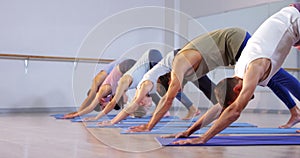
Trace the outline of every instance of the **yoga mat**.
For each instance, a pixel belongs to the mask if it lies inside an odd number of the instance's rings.
[[[51,114],[53,115],[49,115],[55,118],[56,119],[66,119],[62,117],[66,114]]]
[[[114,118],[116,116],[114,115],[106,115],[106,116],[101,118],[97,120],[91,120],[85,121],[84,119],[88,117],[92,117],[90,116],[85,116],[77,117],[73,119],[71,119],[71,122],[99,122],[107,120],[110,120]]]
[[[256,128],[238,127],[229,127],[220,132],[220,134],[296,134],[296,130],[300,128],[290,128],[286,129],[274,128]],[[131,133],[126,130],[121,131],[121,134],[172,134],[182,132],[186,130],[186,128],[162,128],[160,129],[155,129],[151,131],[147,132],[137,132]],[[205,127],[195,132],[194,134],[202,134],[204,133],[209,129]]]
[[[128,122],[132,123],[137,122],[145,122],[145,123],[149,121],[150,121],[151,117],[152,116],[146,116],[142,118],[136,118],[128,117],[125,119],[121,121],[124,122]],[[101,118],[97,120],[91,121],[85,121],[79,117],[72,119],[70,120],[73,122],[100,122],[108,119],[112,119],[117,115],[105,115],[108,117]],[[178,120],[180,119],[176,116],[167,116],[169,117],[165,117],[161,119],[161,122],[169,122],[175,119],[177,120],[178,118]],[[84,118],[87,116],[82,116],[82,118]]]
[[[81,116],[70,119],[68,119],[72,121],[73,119],[76,120],[80,120],[81,118],[92,117],[97,116],[97,114],[88,114]],[[66,114],[51,114],[50,116],[55,118],[58,119],[65,119],[62,117]],[[116,116],[117,115],[106,115],[107,117],[112,118]]]
[[[239,122],[235,122],[229,125],[231,126],[228,127],[256,127],[258,126],[253,124],[247,123]],[[205,127],[210,127],[214,124],[210,124]]]
[[[97,123],[95,124],[89,124],[85,127],[90,128],[118,128],[127,129],[133,126],[138,126],[142,124],[137,123],[133,123],[127,124],[129,123],[124,124],[122,123],[116,124],[112,126],[101,126],[97,125]],[[188,128],[188,125],[184,124],[170,124],[161,123],[157,124],[154,128],[154,129],[163,128],[186,128],[184,129]]]
[[[87,121],[84,120],[85,117],[83,117],[83,119],[79,117],[72,119],[70,120],[73,122],[99,122],[104,121],[109,119],[113,119],[116,115],[112,116],[109,116],[105,115],[108,117],[103,117],[97,120],[93,120]],[[142,119],[144,118],[128,118],[123,121],[127,120],[131,120],[128,122],[141,122],[137,120],[141,119],[146,120],[150,120],[150,118],[148,119],[149,118]],[[138,121],[133,121],[136,120]]]
[[[165,138],[157,137],[155,138],[158,142],[160,145],[165,146],[247,146],[268,145],[300,145],[300,135],[298,136],[216,136],[209,140],[207,143],[203,144],[191,144],[181,145],[173,144],[171,143],[177,140],[182,140],[191,138],[195,138],[196,137],[182,138],[175,138],[177,139],[171,138]]]
[[[130,127],[134,126],[138,126],[142,124],[146,124],[148,122],[143,123],[125,122],[122,121],[122,122],[113,126],[99,126],[96,124],[90,124],[86,126],[89,128],[119,128],[128,129]],[[162,122],[155,125],[157,126],[154,126],[158,128],[167,127],[165,128],[169,127],[171,128],[176,127],[187,128],[193,124],[191,123],[166,123]],[[232,127],[258,127],[254,125],[253,124],[245,123],[233,123],[229,126]]]
[[[159,121],[162,122],[184,122],[182,123],[187,122],[187,123],[190,122],[195,122],[195,121],[199,119],[197,118],[196,120],[196,118],[189,120],[183,120],[176,116],[167,116],[169,117],[164,117]],[[142,117],[144,118],[132,118],[124,120],[126,122],[149,122],[151,118],[152,117],[146,118]]]

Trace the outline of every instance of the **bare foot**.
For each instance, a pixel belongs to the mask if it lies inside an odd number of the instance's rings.
[[[297,133],[300,133],[300,130],[296,130]]]
[[[195,106],[191,106],[189,110],[187,115],[181,119],[183,120],[187,120],[191,119],[196,116],[200,115],[201,111],[196,107]]]
[[[284,125],[279,126],[279,128],[290,128],[296,124],[300,122],[300,116],[291,116],[288,122]]]

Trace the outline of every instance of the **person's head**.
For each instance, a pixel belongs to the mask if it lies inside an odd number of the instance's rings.
[[[99,112],[100,111],[111,101],[112,97],[113,96],[109,95],[103,98],[99,99],[99,102],[94,109],[95,111]]]
[[[118,67],[121,73],[124,74],[136,63],[136,61],[132,59],[125,59],[125,60],[120,63],[119,63]]]
[[[128,95],[127,97],[126,93],[124,93],[116,104],[114,108],[116,110],[123,109],[125,104],[126,104],[128,100]]]
[[[98,112],[105,108],[106,105],[111,101],[113,97],[112,95],[109,95],[103,98],[99,99],[99,102],[94,109],[94,110]],[[128,98],[126,94],[127,93],[125,93],[116,104],[114,108],[116,110],[122,109],[127,102]]]
[[[155,49],[150,49],[148,55],[149,62],[150,66],[150,68],[154,67],[162,58],[162,56],[161,52]]]
[[[294,2],[296,3],[289,4],[289,6],[292,6],[298,9],[300,8],[300,3],[298,2]]]
[[[216,97],[216,98],[220,105],[221,105],[225,108],[227,108],[230,104],[234,102],[238,96],[242,88],[242,79],[241,79],[237,77],[232,77],[234,78],[226,78],[220,81],[216,86],[214,90]]]
[[[148,95],[147,95],[139,102],[139,106],[138,108],[133,114],[133,116],[137,118],[141,118],[146,115],[152,105],[152,97],[151,97]]]
[[[170,80],[170,73],[167,73],[167,74],[160,76],[157,81],[157,88],[156,86],[157,92],[158,92],[160,96],[164,96],[164,95],[167,91],[169,86]]]
[[[141,101],[139,104],[141,106],[150,107],[152,104],[152,97],[151,96],[147,94]]]

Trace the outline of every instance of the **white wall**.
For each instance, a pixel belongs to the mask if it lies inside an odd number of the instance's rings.
[[[279,1],[284,1],[282,0],[251,0],[247,1],[237,0],[208,0],[210,1],[204,0],[189,0],[188,2],[184,1],[180,1],[180,10],[188,14],[193,17],[199,17],[210,16],[210,15],[222,13],[230,11],[237,10],[244,8],[252,7],[260,5],[265,4],[271,3]]]
[[[77,57],[79,48],[90,31],[100,23],[108,19],[113,15],[128,9],[133,9],[137,7],[152,6],[164,6],[164,1],[157,0],[151,1],[129,0],[125,1],[115,0],[108,1],[104,0],[43,0],[39,1],[35,0],[19,1],[21,0],[0,0],[0,17],[1,21],[0,30],[0,53],[50,56],[56,56]],[[25,73],[24,60],[16,60],[0,59],[1,78],[0,79],[0,109],[28,108],[73,107],[81,103],[86,95],[86,93],[97,70],[95,64],[78,63],[76,68],[72,62],[55,62],[37,61],[29,60],[27,73]],[[108,55],[104,56],[100,50],[97,57],[105,57],[114,59],[129,51],[141,43],[153,42],[162,43],[164,36],[161,31],[153,29],[140,29],[127,32],[113,42],[107,49]],[[74,73],[81,69],[85,70],[92,67],[94,71],[86,71],[80,82],[76,86],[77,92],[73,98],[74,86]],[[128,23],[133,22],[139,19],[126,19]],[[125,25],[121,21],[110,25]],[[84,54],[79,55],[84,56]]]
[[[121,33],[113,39],[104,34],[99,40],[94,40],[92,44],[96,50],[105,47],[105,49],[95,53],[80,51],[90,34],[104,23],[112,19],[121,12],[129,12],[140,7],[153,6],[172,8],[186,13],[202,24],[207,31],[228,26],[238,26],[246,28],[252,33],[262,21],[274,12],[291,1],[286,1],[269,5],[256,5],[262,3],[271,2],[276,0],[251,1],[241,4],[239,0],[226,1],[226,5],[220,5],[220,0],[203,0],[186,3],[178,0],[172,1],[164,1],[156,0],[152,1],[130,0],[125,1],[119,0],[88,0],[84,1],[78,0],[29,0],[25,1],[15,0],[0,0],[0,53],[35,55],[78,57],[97,57],[114,59],[126,55],[136,58],[145,50],[150,47],[156,47],[162,51],[180,47],[183,42],[196,36],[203,30],[195,32],[188,22],[180,21],[180,14],[169,15],[168,11],[156,13],[143,17],[143,13],[137,18],[122,19],[109,25],[112,30],[105,31],[108,33],[117,27],[125,27],[143,20],[149,26],[153,23],[159,23],[156,25],[164,25],[175,30],[174,32],[157,28],[145,27],[134,28]],[[83,100],[94,76],[98,69],[97,64],[78,63],[75,65],[71,62],[50,62],[29,60],[26,74],[24,60],[0,59],[1,76],[0,81],[0,109],[72,107],[78,106]],[[202,97],[195,97],[195,103],[207,107],[208,101]],[[291,67],[299,62],[294,59],[297,58],[293,56],[288,58],[287,67]],[[215,71],[211,76],[215,81],[221,73]],[[186,39],[174,36],[175,31],[183,35]],[[208,10],[198,9],[202,7],[212,8]],[[217,10],[213,9],[215,5],[219,5]],[[162,16],[156,20],[158,15]],[[263,94],[269,96],[271,93]]]
[[[1,26],[0,35],[1,40],[0,45],[1,51],[23,54],[46,55],[75,56],[78,48],[84,38],[93,27],[105,19],[117,13],[126,9],[131,9],[136,7],[149,6],[164,6],[163,2],[158,0],[150,1],[129,0],[125,2],[117,0],[112,0],[108,1],[104,0],[88,0],[84,1],[80,0],[30,0],[26,1],[14,0],[1,0],[0,11]]]

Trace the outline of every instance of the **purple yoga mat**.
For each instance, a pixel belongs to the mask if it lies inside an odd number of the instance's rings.
[[[207,143],[203,144],[192,144],[182,145],[172,144],[173,141],[180,140],[194,138],[196,137],[182,138],[176,138],[178,139],[172,138],[166,138],[156,137],[156,140],[163,146],[247,146],[268,145],[300,145],[300,133],[298,137],[297,135],[289,136],[286,135],[282,136],[277,135],[275,136],[216,136],[209,140]]]

